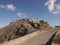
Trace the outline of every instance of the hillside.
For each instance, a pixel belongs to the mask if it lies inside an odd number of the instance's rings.
[[[43,30],[47,30],[51,29],[51,26],[46,22],[42,20],[39,21],[35,19],[20,19],[22,20],[13,21],[15,22],[10,22],[10,24],[5,27],[1,28],[0,31],[0,43],[14,39],[25,35],[36,31]]]

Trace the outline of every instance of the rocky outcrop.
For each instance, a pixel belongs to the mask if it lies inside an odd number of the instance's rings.
[[[39,30],[44,30],[42,29],[47,30],[49,29],[45,29],[49,27],[50,29],[49,25],[46,24],[48,23],[44,23],[42,26],[42,23],[37,20],[33,19],[20,19],[22,20],[18,20],[14,22],[12,22],[8,25],[5,27],[1,29],[0,30],[0,43],[5,42],[3,41],[8,41],[14,39],[25,35]]]

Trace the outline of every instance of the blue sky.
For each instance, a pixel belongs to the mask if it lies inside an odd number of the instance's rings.
[[[59,22],[60,18],[60,0],[0,0],[0,27],[2,27],[9,24],[11,21],[12,20],[17,20],[23,18],[29,18],[27,17],[32,18],[37,18],[39,20],[44,20],[48,22],[50,24],[54,26],[55,25],[60,25],[60,20]]]

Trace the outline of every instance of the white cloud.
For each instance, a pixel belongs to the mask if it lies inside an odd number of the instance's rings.
[[[59,14],[60,12],[60,4],[56,4],[57,0],[49,0],[45,3],[45,7],[46,5],[48,9],[52,14]]]
[[[5,5],[0,5],[0,8],[9,9],[7,10],[15,11],[16,7],[12,4],[9,4]]]
[[[53,11],[54,9],[54,7],[56,0],[48,0],[45,4],[45,6],[48,6],[49,11]]]
[[[16,7],[12,4],[8,4],[7,6],[6,4],[6,8],[9,10],[10,10],[14,11]]]
[[[21,18],[27,18],[28,17],[26,13],[24,13],[18,12],[17,15]]]
[[[57,14],[55,15],[60,14],[60,11],[54,11],[53,14]]]
[[[4,5],[0,5],[0,8],[5,8],[5,6]]]
[[[57,4],[56,6],[57,10],[60,10],[60,4]]]

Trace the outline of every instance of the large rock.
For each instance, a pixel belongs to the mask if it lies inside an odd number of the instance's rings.
[[[23,20],[18,20],[14,22],[12,22],[8,25],[5,27],[1,29],[0,30],[0,43],[5,42],[3,41],[7,41],[20,37],[33,32],[40,30],[42,26],[41,27],[41,23],[38,21],[34,19],[21,19]],[[44,28],[42,28],[42,29],[43,29]]]

